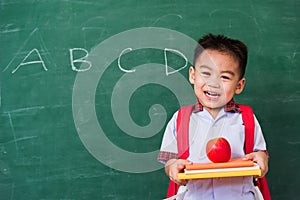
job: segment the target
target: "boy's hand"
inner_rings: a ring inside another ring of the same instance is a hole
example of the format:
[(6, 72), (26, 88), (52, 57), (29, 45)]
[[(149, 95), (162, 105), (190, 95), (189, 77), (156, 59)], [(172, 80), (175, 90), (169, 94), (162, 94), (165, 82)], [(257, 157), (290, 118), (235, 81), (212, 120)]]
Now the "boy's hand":
[(183, 171), (183, 168), (184, 170), (186, 164), (192, 164), (192, 162), (186, 160), (178, 159), (169, 159), (165, 165), (165, 171), (168, 177), (174, 182), (179, 185), (186, 185), (188, 181), (186, 180), (179, 180), (178, 177), (178, 173)]
[(261, 177), (265, 176), (268, 171), (268, 157), (266, 152), (262, 151), (257, 151), (259, 152), (253, 152), (249, 154), (245, 155), (244, 160), (252, 160), (257, 163), (260, 167), (262, 173), (260, 177)]

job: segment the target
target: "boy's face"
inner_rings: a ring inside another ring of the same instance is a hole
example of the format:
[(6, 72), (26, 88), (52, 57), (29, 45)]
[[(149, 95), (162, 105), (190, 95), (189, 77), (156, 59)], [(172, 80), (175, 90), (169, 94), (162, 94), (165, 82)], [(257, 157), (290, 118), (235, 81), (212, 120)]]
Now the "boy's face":
[(245, 82), (245, 78), (240, 79), (240, 75), (239, 64), (235, 58), (228, 54), (214, 50), (207, 49), (197, 59), (194, 67), (190, 67), (189, 81), (190, 79), (191, 84), (194, 84), (194, 90), (197, 97), (201, 104), (210, 112), (214, 110), (218, 111), (224, 106), (233, 98), (234, 94), (240, 94), (244, 88)]

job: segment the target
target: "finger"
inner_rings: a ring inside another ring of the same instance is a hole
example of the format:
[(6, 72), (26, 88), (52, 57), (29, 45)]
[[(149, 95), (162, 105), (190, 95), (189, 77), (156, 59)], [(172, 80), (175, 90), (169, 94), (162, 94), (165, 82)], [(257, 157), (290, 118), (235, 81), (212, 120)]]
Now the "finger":
[(188, 180), (184, 180), (172, 179), (170, 177), (170, 181), (171, 180), (176, 183), (176, 184), (185, 186), (187, 184)]
[(268, 171), (268, 166), (264, 164), (260, 164), (261, 172), (261, 176), (259, 177), (262, 177), (266, 175)]
[(180, 164), (185, 165), (192, 164), (192, 162), (187, 160), (182, 160), (180, 159), (178, 160)]
[(268, 170), (268, 166), (267, 163), (266, 163), (262, 160), (260, 159), (258, 159), (254, 161), (259, 165), (259, 166), (261, 170), (261, 176), (259, 177), (261, 177), (265, 176)]
[(180, 172), (181, 171), (186, 167), (184, 166), (188, 165), (193, 163), (187, 160), (179, 160), (178, 165), (177, 163), (177, 168)]
[(250, 154), (246, 154), (243, 159), (244, 160), (253, 160), (255, 157), (255, 155), (251, 153)]

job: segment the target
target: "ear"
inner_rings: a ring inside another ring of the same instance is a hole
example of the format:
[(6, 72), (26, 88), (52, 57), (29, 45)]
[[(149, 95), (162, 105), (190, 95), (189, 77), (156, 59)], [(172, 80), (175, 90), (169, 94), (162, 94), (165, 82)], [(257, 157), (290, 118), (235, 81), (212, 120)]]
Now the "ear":
[(235, 94), (239, 94), (243, 91), (246, 81), (246, 80), (247, 79), (243, 78), (239, 80), (237, 86), (236, 87)]
[(192, 65), (189, 69), (189, 80), (191, 84), (194, 84), (195, 82), (195, 69)]

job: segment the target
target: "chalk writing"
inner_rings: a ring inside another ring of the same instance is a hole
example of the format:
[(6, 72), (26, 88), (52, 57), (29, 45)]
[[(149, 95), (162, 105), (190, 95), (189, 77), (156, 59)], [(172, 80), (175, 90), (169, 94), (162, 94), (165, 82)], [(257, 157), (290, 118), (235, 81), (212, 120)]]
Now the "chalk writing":
[[(165, 72), (166, 76), (176, 73), (188, 66), (188, 60), (186, 56), (181, 52), (180, 51), (175, 49), (165, 48), (164, 51), (164, 58)], [(78, 72), (84, 72), (89, 70), (92, 66), (92, 62), (88, 60), (89, 53), (86, 49), (82, 48), (71, 48), (70, 50), (69, 48), (71, 70)], [(44, 71), (48, 71), (48, 69), (37, 48), (34, 48), (27, 54), (21, 62), (12, 72), (12, 74), (16, 73), (20, 68), (29, 65), (36, 64), (40, 64), (44, 70)], [(173, 53), (178, 55), (182, 57), (185, 61), (185, 62), (184, 66), (183, 66), (178, 69), (170, 71), (172, 68), (172, 66), (169, 66), (167, 52)], [(136, 71), (136, 69), (125, 69), (121, 64), (121, 57), (128, 52), (133, 51), (131, 47), (123, 49), (118, 57), (118, 68), (122, 71), (126, 73), (132, 73)], [(37, 59), (32, 61), (27, 61), (29, 56), (30, 56), (35, 53), (37, 55)], [(76, 59), (74, 55), (76, 51), (79, 52), (83, 52), (84, 56), (77, 58)], [(80, 66), (75, 64), (78, 63), (80, 64)]]
[[(73, 49), (69, 49), (70, 54), (70, 58), (71, 66), (72, 70), (79, 72), (83, 72), (88, 70), (92, 67), (92, 63), (89, 61), (85, 59), (88, 57), (88, 51), (86, 49), (80, 48), (71, 48)], [(86, 53), (85, 56), (81, 57), (82, 58), (76, 59), (74, 61), (73, 52), (74, 51), (82, 51)], [(76, 68), (75, 64), (73, 63), (86, 63), (87, 65), (87, 67), (86, 68), (82, 67), (80, 69)]]
[[(165, 48), (164, 51), (165, 70), (167, 76), (172, 74), (178, 72), (186, 67), (187, 67), (188, 61), (188, 60), (185, 55), (178, 50), (175, 49)], [(178, 69), (177, 70), (169, 71), (170, 69), (170, 65), (169, 67), (168, 62), (167, 51), (174, 53), (181, 56), (185, 61), (185, 65)], [(124, 69), (121, 65), (121, 56), (126, 53), (125, 52), (134, 50), (131, 48), (124, 48), (126, 49), (122, 50), (118, 58), (118, 66), (120, 70), (126, 73), (131, 73), (136, 71), (135, 69), (131, 70)]]
[(120, 62), (121, 58), (122, 55), (127, 51), (132, 51), (132, 48), (127, 48), (125, 49), (121, 52), (121, 53), (118, 58), (118, 66), (120, 70), (124, 72), (129, 73), (135, 72), (135, 69), (131, 70), (127, 70), (122, 67)]
[[(48, 70), (39, 52), (36, 48), (35, 48), (31, 50), (25, 57), (22, 61), (12, 72), (13, 75), (20, 67), (33, 64), (38, 64), (40, 63), (45, 71), (47, 71)], [(25, 62), (27, 59), (34, 51), (37, 55), (39, 59), (39, 60)]]
[[(187, 67), (188, 61), (188, 60), (184, 54), (177, 50), (173, 49), (165, 48), (164, 51), (165, 64), (166, 74), (167, 76), (174, 73), (178, 72), (186, 67)], [(185, 65), (182, 67), (176, 70), (174, 70), (170, 72), (167, 70), (169, 69), (167, 55), (167, 51), (175, 53), (179, 55), (185, 59)]]

